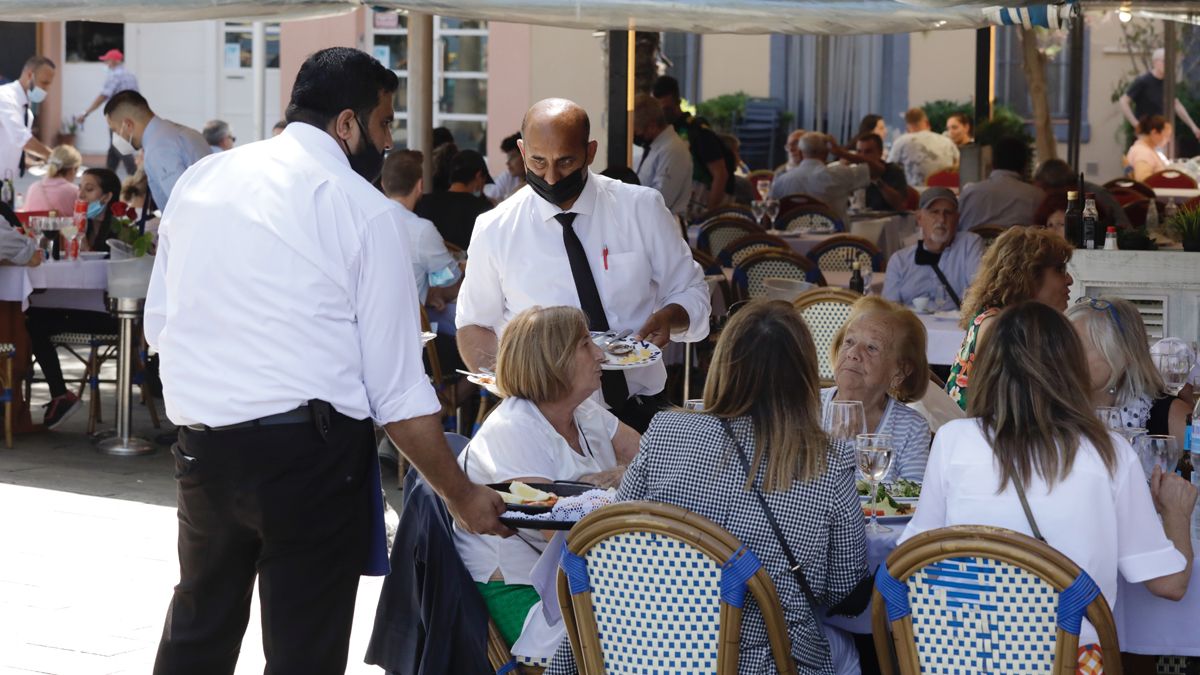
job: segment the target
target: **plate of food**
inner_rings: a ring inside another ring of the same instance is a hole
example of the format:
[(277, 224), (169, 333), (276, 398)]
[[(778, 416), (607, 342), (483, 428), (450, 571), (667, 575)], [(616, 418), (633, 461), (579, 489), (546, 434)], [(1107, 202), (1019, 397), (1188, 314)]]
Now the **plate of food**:
[(662, 352), (657, 346), (649, 342), (629, 336), (613, 339), (613, 332), (591, 332), (592, 338), (604, 352), (606, 359), (601, 365), (602, 370), (625, 370), (645, 367), (662, 359)]
[[(498, 519), (503, 523), (514, 528), (550, 530), (568, 530), (584, 515), (592, 509), (611, 503), (615, 491), (599, 489), (592, 485), (580, 483), (538, 483), (528, 484), (518, 481), (506, 483), (495, 483), (487, 486), (497, 491), (505, 502), (508, 511)], [(563, 513), (555, 512), (555, 506), (562, 502), (564, 507), (571, 501), (596, 502), (588, 508), (578, 503), (572, 508), (560, 509)], [(588, 493), (594, 493), (589, 498)]]
[(870, 485), (864, 481), (857, 481), (856, 485), (864, 517), (870, 519), (872, 508), (880, 523), (905, 523), (914, 515), (920, 494), (921, 483), (901, 479), (893, 483), (879, 485), (875, 503), (870, 498)]

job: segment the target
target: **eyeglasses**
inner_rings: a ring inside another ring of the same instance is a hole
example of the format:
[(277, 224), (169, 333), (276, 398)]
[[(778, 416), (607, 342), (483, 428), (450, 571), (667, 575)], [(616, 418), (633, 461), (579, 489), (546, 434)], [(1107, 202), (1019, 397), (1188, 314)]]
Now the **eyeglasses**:
[(1093, 298), (1089, 296), (1085, 296), (1077, 299), (1076, 304), (1086, 303), (1091, 309), (1099, 311), (1107, 311), (1112, 318), (1122, 336), (1124, 335), (1123, 325), (1115, 308), (1111, 302), (1101, 299)]

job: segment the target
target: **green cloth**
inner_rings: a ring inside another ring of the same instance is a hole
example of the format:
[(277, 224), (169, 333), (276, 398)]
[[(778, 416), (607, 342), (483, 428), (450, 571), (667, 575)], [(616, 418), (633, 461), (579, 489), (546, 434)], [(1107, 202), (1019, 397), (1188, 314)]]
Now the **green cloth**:
[(530, 609), (541, 600), (536, 590), (530, 585), (507, 584), (503, 581), (490, 581), (486, 583), (476, 582), (476, 586), (484, 599), (489, 613), (505, 642), (510, 649), (519, 637)]

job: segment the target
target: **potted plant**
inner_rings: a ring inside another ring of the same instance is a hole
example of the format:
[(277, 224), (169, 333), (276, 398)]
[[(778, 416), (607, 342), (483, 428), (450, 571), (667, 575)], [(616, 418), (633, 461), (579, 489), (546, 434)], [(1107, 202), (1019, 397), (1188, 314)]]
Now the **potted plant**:
[(74, 146), (77, 134), (81, 127), (81, 125), (74, 116), (69, 116), (64, 118), (63, 122), (57, 137), (56, 145), (70, 145)]
[(152, 233), (140, 231), (136, 223), (137, 213), (133, 208), (121, 201), (114, 201), (109, 208), (112, 215), (111, 225), (114, 238), (130, 246), (132, 257), (139, 257), (147, 255), (153, 247), (154, 238)]
[(108, 263), (108, 292), (110, 297), (120, 300), (140, 299), (145, 297), (154, 263), (154, 256), (149, 254), (153, 246), (153, 234), (141, 232), (136, 224), (136, 212), (123, 202), (115, 201), (109, 207), (112, 216), (111, 225), (113, 237), (107, 240), (111, 251)]
[(1167, 221), (1167, 230), (1180, 240), (1185, 251), (1200, 252), (1200, 206), (1186, 206), (1180, 208), (1174, 216)]

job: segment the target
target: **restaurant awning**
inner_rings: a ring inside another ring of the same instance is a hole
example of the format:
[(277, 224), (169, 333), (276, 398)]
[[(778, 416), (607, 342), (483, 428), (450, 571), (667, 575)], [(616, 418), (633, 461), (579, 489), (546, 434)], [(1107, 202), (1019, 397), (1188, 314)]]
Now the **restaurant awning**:
[(232, 20), (271, 20), (302, 19), (333, 15), (352, 11), (364, 4), (358, 0), (4, 0), (0, 5), (0, 20), (9, 21), (42, 22), (86, 20), (120, 23), (137, 22), (165, 22), (219, 19)]

